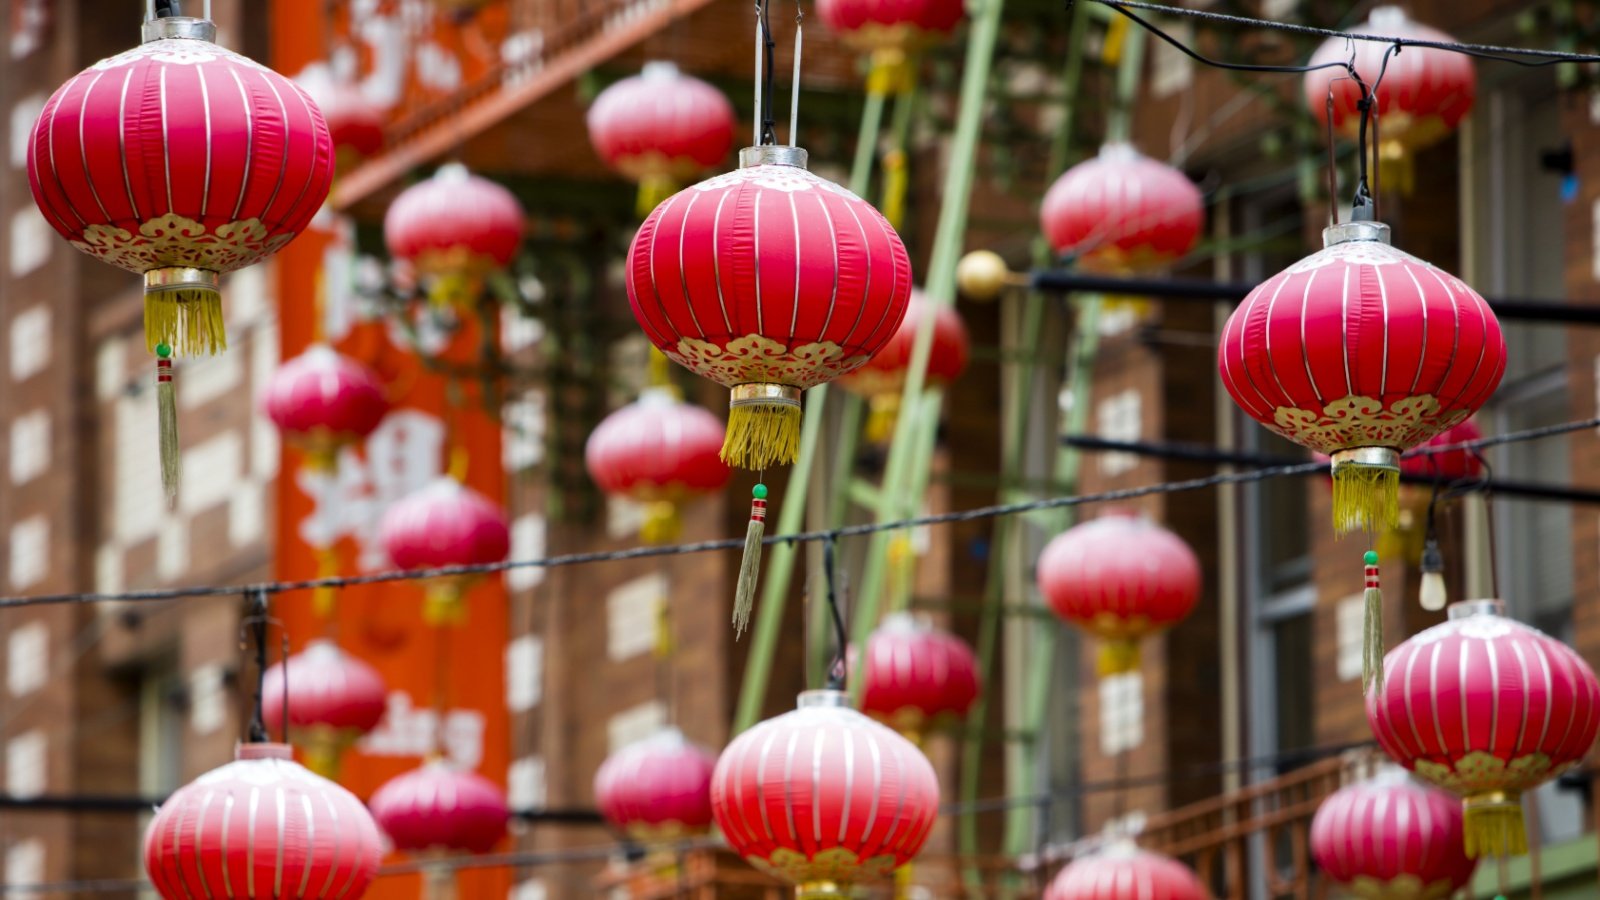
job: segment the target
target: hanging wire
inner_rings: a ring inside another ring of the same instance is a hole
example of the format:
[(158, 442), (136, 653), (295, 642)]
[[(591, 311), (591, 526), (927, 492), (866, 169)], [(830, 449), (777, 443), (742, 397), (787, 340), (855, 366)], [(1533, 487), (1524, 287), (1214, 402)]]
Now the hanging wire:
[(253, 643), (254, 660), (256, 666), (252, 715), (249, 723), (247, 741), (253, 743), (270, 742), (270, 736), (265, 725), (263, 708), (265, 675), (268, 664), (267, 640), (269, 623), (267, 591), (263, 586), (257, 586), (246, 591), (244, 595), (252, 613), (241, 621), (241, 644), (248, 650)]
[(848, 651), (848, 640), (835, 569), (836, 536), (828, 536), (823, 541), (823, 573), (825, 582), (823, 592), (828, 607), (833, 628), (834, 648), (827, 674), (826, 689), (840, 691), (846, 690), (848, 685), (847, 657)]
[[(0, 610), (19, 607), (116, 601), (145, 602), (237, 595), (242, 591), (269, 594), (422, 580), (459, 575), (484, 575), (525, 568), (556, 568), (576, 565), (743, 549), (743, 538), (726, 539), (466, 565), (241, 585), (209, 585), (116, 592), (88, 592), (0, 597)], [(892, 521), (864, 523), (814, 531), (764, 536), (763, 544), (800, 544), (933, 525), (942, 525), (1171, 494), (1326, 471), (1326, 463), (1304, 462), (1084, 494), (1055, 496), (1028, 501), (983, 506)], [(1405, 459), (1526, 442), (1600, 427), (1600, 416), (1453, 443), (1417, 447), (1401, 455)]]
[(777, 143), (773, 113), (773, 100), (775, 73), (775, 44), (770, 25), (769, 5), (767, 0), (757, 0), (756, 5), (758, 33), (758, 47), (757, 52), (759, 81), (757, 107), (758, 145), (772, 145)]

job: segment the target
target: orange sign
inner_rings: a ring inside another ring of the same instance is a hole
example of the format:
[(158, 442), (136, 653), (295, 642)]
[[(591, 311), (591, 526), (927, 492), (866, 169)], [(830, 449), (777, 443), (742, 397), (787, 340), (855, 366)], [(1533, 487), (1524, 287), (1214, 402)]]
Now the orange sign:
[[(377, 525), (387, 505), (445, 472), (452, 448), (466, 450), (465, 483), (490, 498), (504, 498), (500, 426), (483, 408), (480, 385), (469, 377), (452, 382), (426, 364), (424, 355), (453, 367), (477, 365), (484, 323), (467, 314), (453, 330), (432, 334), (423, 326), (420, 354), (410, 333), (361, 305), (349, 288), (354, 257), (349, 224), (325, 210), (318, 222), (277, 256), (282, 359), (300, 354), (317, 335), (376, 371), (388, 387), (392, 411), (360, 450), (345, 450), (335, 473), (312, 473), (302, 469), (303, 453), (284, 445), (277, 487), (276, 578), (305, 580), (319, 575), (319, 548), (332, 548), (342, 575), (391, 569), (377, 541)], [(504, 700), (504, 653), (508, 635), (507, 594), (501, 577), (481, 579), (468, 595), (466, 624), (440, 630), (423, 622), (423, 587), (414, 581), (351, 587), (338, 592), (334, 616), (325, 622), (315, 614), (310, 591), (280, 595), (274, 609), (296, 651), (311, 639), (326, 635), (379, 670), (390, 690), (389, 710), (380, 728), (346, 754), (339, 780), (364, 800), (387, 779), (417, 766), (434, 751), (505, 786), (509, 758), (509, 719)], [(292, 75), (320, 58), (323, 4), (314, 0), (288, 0), (273, 4), (273, 68)], [(457, 886), (460, 897), (504, 897), (512, 881), (506, 869), (472, 869), (459, 872)], [(421, 875), (381, 877), (365, 896), (382, 900), (412, 900), (422, 893)]]

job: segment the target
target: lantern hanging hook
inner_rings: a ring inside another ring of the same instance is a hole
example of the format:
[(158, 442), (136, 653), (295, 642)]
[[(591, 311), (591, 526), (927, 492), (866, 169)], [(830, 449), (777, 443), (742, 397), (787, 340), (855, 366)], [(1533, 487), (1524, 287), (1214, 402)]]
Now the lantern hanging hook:
[(844, 691), (848, 684), (847, 653), (848, 641), (835, 570), (835, 562), (837, 535), (830, 532), (823, 541), (823, 571), (824, 583), (823, 592), (829, 611), (834, 633), (834, 652), (827, 671), (826, 686), (828, 690)]
[(801, 76), (801, 67), (803, 44), (803, 26), (804, 14), (800, 0), (796, 0), (794, 51), (789, 129), (789, 146), (794, 147), (798, 146), (798, 124)]
[(269, 624), (275, 623), (282, 627), (282, 623), (270, 617), (268, 610), (268, 595), (265, 586), (256, 586), (245, 592), (245, 598), (251, 613), (240, 621), (240, 640), (242, 649), (253, 649), (254, 661), (256, 665), (252, 717), (249, 723), (247, 741), (251, 743), (263, 743), (271, 741), (265, 725), (263, 708), (265, 676), (268, 660), (267, 638)]

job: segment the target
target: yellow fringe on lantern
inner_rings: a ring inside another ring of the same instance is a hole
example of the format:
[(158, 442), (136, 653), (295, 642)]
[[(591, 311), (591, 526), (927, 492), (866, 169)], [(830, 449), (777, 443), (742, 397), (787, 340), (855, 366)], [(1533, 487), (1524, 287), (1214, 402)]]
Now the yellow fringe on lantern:
[(477, 300), (483, 291), (482, 280), (476, 276), (461, 272), (434, 275), (428, 286), (428, 297), (431, 304), (440, 309), (451, 308), (466, 310), (474, 308)]
[(1103, 639), (1099, 646), (1097, 662), (1097, 672), (1102, 677), (1124, 674), (1138, 670), (1141, 662), (1140, 648), (1137, 641), (1122, 639)]
[(894, 896), (895, 900), (908, 900), (911, 896), (913, 865), (909, 862), (894, 871)]
[[(316, 616), (324, 622), (333, 616), (336, 598), (336, 589), (327, 585), (322, 585), (313, 589), (313, 609)], [(316, 576), (319, 580), (338, 576), (340, 563), (337, 551), (332, 547), (323, 547), (316, 550), (317, 572)]]
[(735, 386), (723, 447), (719, 454), (721, 459), (730, 465), (752, 471), (761, 471), (773, 466), (791, 464), (797, 460), (801, 426), (801, 411), (797, 389), (780, 385), (747, 384)]
[(909, 93), (914, 84), (915, 76), (915, 66), (905, 52), (896, 49), (882, 48), (872, 54), (870, 67), (867, 79), (867, 89), (869, 93), (887, 96)]
[(1464, 805), (1464, 843), (1467, 856), (1473, 858), (1502, 855), (1522, 855), (1527, 853), (1527, 847), (1520, 796), (1503, 792), (1467, 796)]
[(171, 348), (175, 356), (210, 355), (226, 350), (227, 342), (219, 291), (209, 285), (189, 284), (176, 288), (149, 289), (148, 279), (144, 305), (144, 327), (148, 350), (153, 353), (158, 345), (165, 343)]
[(337, 781), (341, 767), (343, 753), (354, 743), (349, 735), (324, 726), (316, 726), (308, 730), (301, 743), (303, 750), (306, 767), (322, 777)]
[(865, 436), (869, 442), (880, 445), (888, 444), (892, 440), (898, 416), (901, 398), (899, 392), (874, 394), (869, 401), (869, 413), (864, 430)]
[(646, 544), (657, 545), (672, 543), (678, 539), (682, 531), (682, 519), (677, 504), (671, 501), (657, 501), (646, 504), (644, 519), (640, 529), (640, 537)]
[(431, 626), (458, 626), (466, 623), (467, 613), (464, 598), (466, 587), (455, 579), (442, 579), (429, 584), (425, 590), (423, 614), (425, 622)]
[(1351, 462), (1341, 462), (1336, 456), (1333, 468), (1333, 511), (1335, 531), (1340, 534), (1356, 531), (1373, 531), (1397, 526), (1399, 518), (1399, 467)]
[(640, 180), (636, 203), (636, 213), (641, 218), (647, 217), (659, 205), (674, 194), (677, 189), (677, 184), (672, 178), (662, 175), (649, 175)]
[(893, 228), (900, 229), (903, 223), (909, 182), (909, 174), (906, 154), (903, 150), (897, 149), (886, 154), (883, 159), (884, 181), (882, 212)]
[(819, 880), (799, 883), (796, 889), (796, 900), (843, 900), (849, 896), (845, 885), (832, 881), (826, 881)]

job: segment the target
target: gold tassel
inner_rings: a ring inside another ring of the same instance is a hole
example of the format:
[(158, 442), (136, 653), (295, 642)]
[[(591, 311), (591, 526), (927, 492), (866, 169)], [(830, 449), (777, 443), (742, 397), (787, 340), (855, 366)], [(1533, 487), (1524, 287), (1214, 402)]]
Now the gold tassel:
[(915, 75), (915, 67), (911, 60), (903, 50), (891, 48), (880, 48), (873, 52), (867, 80), (867, 92), (884, 96), (908, 94), (914, 85)]
[(1378, 554), (1370, 549), (1364, 556), (1365, 568), (1363, 666), (1363, 692), (1368, 695), (1374, 690), (1381, 691), (1384, 686), (1383, 664), (1385, 652), (1383, 630), (1382, 596), (1379, 578)]
[(1496, 791), (1488, 793), (1468, 796), (1464, 802), (1464, 842), (1466, 855), (1471, 858), (1502, 855), (1522, 855), (1528, 853), (1520, 795)]
[(157, 344), (157, 392), (159, 447), (162, 486), (169, 510), (176, 507), (181, 471), (181, 454), (178, 435), (171, 349), (166, 343)]
[[(334, 615), (336, 592), (332, 586), (322, 585), (313, 589), (313, 606), (315, 615), (320, 619), (327, 620)], [(319, 548), (315, 551), (317, 562), (317, 579), (331, 578), (339, 574), (339, 558), (336, 550), (332, 546)]]
[(646, 504), (644, 521), (641, 526), (640, 537), (646, 543), (652, 545), (661, 545), (671, 543), (678, 539), (682, 531), (682, 520), (677, 504), (671, 501), (655, 501)]
[(636, 203), (636, 213), (641, 219), (647, 217), (658, 206), (676, 192), (677, 188), (676, 182), (669, 176), (659, 175), (648, 175), (640, 180)]
[(874, 394), (869, 401), (869, 413), (864, 430), (865, 436), (869, 442), (879, 445), (885, 445), (891, 442), (897, 421), (901, 398), (900, 392)]
[(842, 900), (850, 896), (848, 889), (845, 885), (834, 881), (817, 880), (799, 883), (796, 888), (796, 900)]
[(766, 511), (766, 499), (768, 491), (764, 484), (758, 483), (753, 487), (751, 511), (742, 558), (736, 584), (736, 594), (732, 621), (737, 639), (747, 630), (759, 578)]
[(314, 726), (306, 730), (303, 740), (304, 755), (306, 767), (315, 773), (331, 780), (337, 781), (341, 767), (342, 757), (346, 749), (353, 745), (352, 737), (348, 731), (336, 730), (326, 726)]
[(1338, 534), (1356, 531), (1370, 532), (1395, 528), (1399, 521), (1399, 479), (1398, 452), (1385, 448), (1362, 448), (1334, 453), (1332, 464), (1334, 525)]
[(423, 613), (425, 622), (431, 626), (458, 626), (466, 623), (467, 615), (465, 599), (467, 585), (455, 577), (443, 577), (429, 583), (425, 590), (424, 606)]
[(884, 173), (883, 204), (882, 211), (885, 217), (896, 230), (900, 229), (904, 219), (909, 177), (906, 155), (903, 150), (897, 149), (885, 154), (882, 162)]
[(913, 866), (910, 861), (895, 870), (894, 878), (894, 900), (909, 900), (912, 894), (913, 877), (912, 879)]
[(186, 355), (210, 355), (226, 349), (227, 344), (217, 273), (187, 268), (162, 268), (145, 273), (144, 322), (147, 348), (153, 352), (164, 343), (171, 352)]
[(476, 308), (477, 301), (484, 291), (483, 280), (478, 276), (465, 272), (449, 272), (435, 275), (428, 284), (427, 295), (432, 305), (437, 309), (446, 309), (469, 310)]
[(675, 651), (675, 642), (672, 630), (669, 597), (663, 596), (657, 599), (655, 630), (655, 643), (652, 654), (657, 661), (667, 661)]
[(1103, 639), (1100, 644), (1097, 656), (1097, 672), (1102, 677), (1124, 674), (1138, 670), (1141, 663), (1141, 651), (1137, 640), (1120, 639)]
[(786, 385), (756, 383), (738, 385), (733, 388), (728, 423), (720, 458), (729, 465), (753, 471), (761, 471), (776, 465), (792, 464), (798, 458), (801, 418), (799, 390)]

